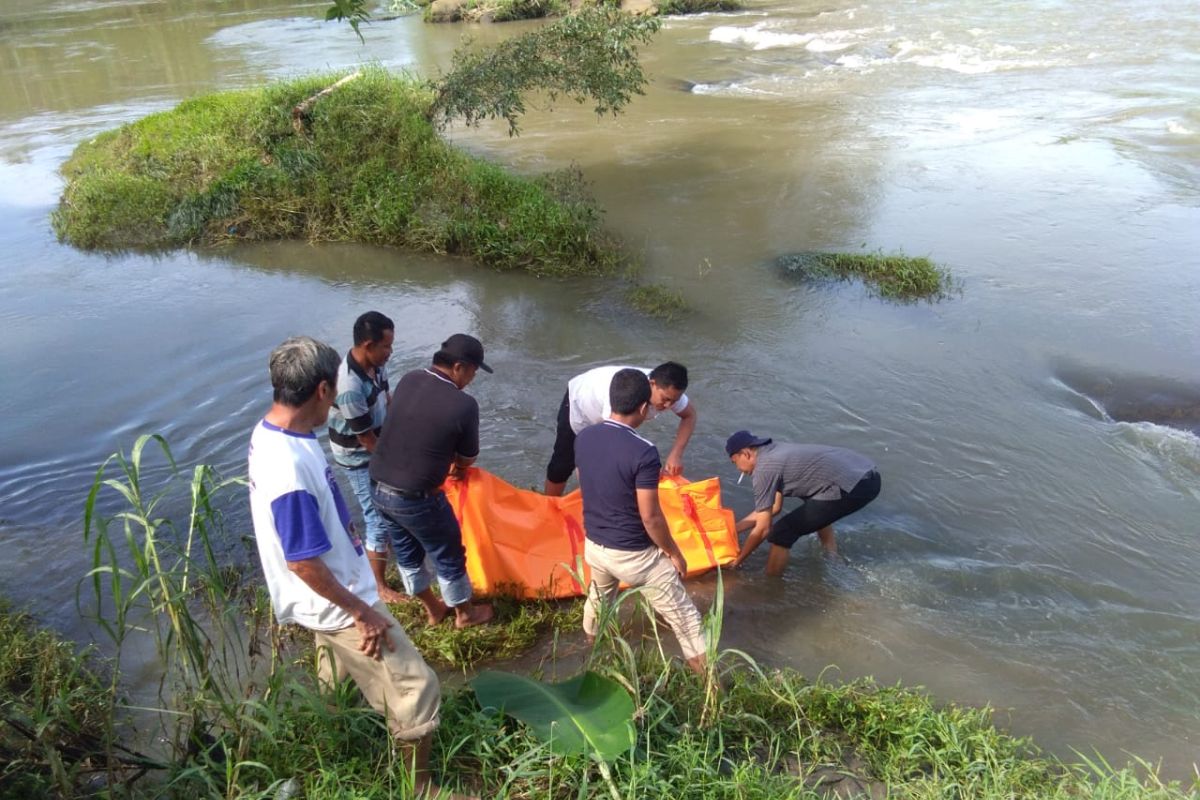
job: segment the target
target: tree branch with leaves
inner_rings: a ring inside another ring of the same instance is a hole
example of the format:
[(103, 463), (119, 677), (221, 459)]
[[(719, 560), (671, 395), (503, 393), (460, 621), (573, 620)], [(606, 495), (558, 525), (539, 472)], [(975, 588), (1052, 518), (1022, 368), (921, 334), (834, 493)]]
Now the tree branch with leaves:
[(552, 103), (565, 96), (581, 104), (592, 101), (597, 116), (619, 113), (635, 95), (642, 95), (647, 81), (638, 57), (638, 46), (648, 44), (661, 25), (657, 18), (630, 15), (611, 7), (593, 7), (579, 11), (542, 28), (512, 38), (486, 50), (472, 51), (466, 46), (455, 54), (451, 70), (431, 85), (436, 95), (426, 116), (441, 128), (458, 118), (471, 125), (487, 119), (502, 118), (508, 122), (510, 135), (519, 134), (518, 118), (526, 113), (525, 94), (536, 91), (545, 92)]

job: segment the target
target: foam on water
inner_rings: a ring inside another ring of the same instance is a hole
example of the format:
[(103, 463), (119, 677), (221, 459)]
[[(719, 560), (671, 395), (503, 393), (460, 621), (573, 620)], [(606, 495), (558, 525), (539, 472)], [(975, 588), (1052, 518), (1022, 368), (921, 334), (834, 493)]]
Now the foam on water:
[(972, 75), (1011, 70), (1043, 68), (1067, 65), (1071, 62), (1058, 53), (1053, 56), (1003, 43), (988, 43), (984, 38), (987, 32), (978, 28), (968, 31), (971, 37), (970, 43), (949, 41), (942, 31), (932, 31), (918, 38), (897, 36), (894, 24), (871, 28), (806, 31), (787, 30), (780, 22), (762, 21), (749, 26), (727, 25), (717, 26), (710, 31), (709, 40), (718, 43), (749, 48), (756, 51), (783, 49), (802, 49), (811, 53), (837, 53), (858, 48), (864, 51), (844, 53), (827, 66), (865, 72), (882, 65), (905, 64)]
[(1118, 422), (1117, 429), (1124, 438), (1141, 448), (1161, 458), (1173, 473), (1188, 472), (1200, 477), (1200, 437), (1189, 431), (1149, 422)]
[(728, 44), (748, 44), (755, 50), (801, 46), (813, 40), (817, 34), (778, 32), (761, 23), (749, 27), (727, 26), (719, 26), (710, 31), (710, 41)]

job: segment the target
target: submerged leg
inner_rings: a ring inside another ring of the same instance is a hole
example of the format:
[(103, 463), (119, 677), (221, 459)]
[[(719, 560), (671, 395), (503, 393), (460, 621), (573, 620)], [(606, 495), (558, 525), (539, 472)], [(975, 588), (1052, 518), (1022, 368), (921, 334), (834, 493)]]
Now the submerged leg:
[(790, 549), (772, 543), (768, 556), (766, 568), (766, 573), (768, 576), (775, 577), (782, 575), (787, 565), (790, 553)]
[(832, 523), (818, 530), (817, 535), (824, 550), (827, 555), (837, 555), (837, 547)]

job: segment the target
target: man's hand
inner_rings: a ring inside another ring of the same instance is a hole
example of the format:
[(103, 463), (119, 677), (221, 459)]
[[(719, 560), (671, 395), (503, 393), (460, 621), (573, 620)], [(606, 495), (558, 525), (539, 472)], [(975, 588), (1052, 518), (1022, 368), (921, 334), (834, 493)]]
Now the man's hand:
[(669, 553), (667, 554), (679, 576), (682, 579), (686, 577), (687, 571), (687, 567), (686, 562), (679, 550), (674, 553)]
[(673, 452), (669, 454), (662, 470), (664, 476), (673, 477), (682, 474), (682, 460), (680, 456)]
[(383, 657), (383, 645), (390, 651), (394, 651), (395, 648), (388, 634), (391, 623), (388, 619), (372, 608), (368, 608), (355, 623), (361, 638), (360, 651), (377, 661)]
[(457, 454), (449, 471), (448, 478), (452, 480), (465, 480), (468, 469), (475, 461), (475, 457), (465, 457)]

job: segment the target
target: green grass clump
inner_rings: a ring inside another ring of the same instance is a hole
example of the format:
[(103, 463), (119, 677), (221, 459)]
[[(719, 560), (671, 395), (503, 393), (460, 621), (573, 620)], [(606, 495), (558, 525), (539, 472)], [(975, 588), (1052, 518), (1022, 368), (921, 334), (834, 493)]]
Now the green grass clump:
[(625, 291), (626, 301), (634, 308), (646, 315), (667, 321), (671, 321), (685, 313), (688, 307), (682, 293), (678, 290), (668, 288), (661, 284), (644, 284), (632, 286)]
[(197, 98), (102, 135), (80, 146), (62, 169), (67, 183), (53, 222), (60, 239), (85, 249), (159, 248), (250, 239), (306, 238), (315, 241), (360, 241), (463, 255), (498, 269), (522, 269), (541, 275), (608, 274), (621, 260), (617, 243), (601, 231), (599, 210), (580, 184), (562, 193), (563, 177), (535, 181), (510, 175), (497, 166), (469, 156), (445, 143), (426, 116), (434, 96), (426, 84), (372, 67), (313, 104), (303, 133), (292, 128), (292, 108), (337, 80), (338, 75), (308, 77), (253, 90), (228, 92)]
[(658, 13), (662, 15), (678, 15), (734, 11), (744, 9), (744, 3), (739, 0), (662, 0), (658, 5)]
[(808, 252), (783, 256), (776, 260), (777, 267), (789, 273), (805, 278), (847, 280), (857, 277), (885, 299), (905, 301), (924, 299), (935, 300), (942, 299), (952, 291), (954, 283), (948, 271), (925, 257), (912, 257), (901, 254)]
[(493, 4), (485, 4), (485, 9), (491, 13), (493, 21), (501, 22), (559, 16), (567, 12), (568, 4), (559, 0), (499, 0)]
[(497, 615), (492, 623), (460, 630), (453, 626), (453, 612), (439, 626), (428, 626), (422, 604), (416, 601), (390, 605), (391, 610), (417, 648), (428, 662), (436, 666), (469, 669), (482, 662), (509, 659), (525, 654), (541, 639), (558, 631), (575, 632), (582, 630), (582, 600), (519, 600), (511, 596), (500, 595), (488, 598)]
[(72, 797), (86, 774), (112, 766), (106, 756), (110, 751), (106, 744), (112, 721), (112, 704), (107, 685), (88, 658), (76, 653), (73, 645), (44, 630), (37, 629), (29, 615), (16, 611), (0, 600), (0, 798)]

